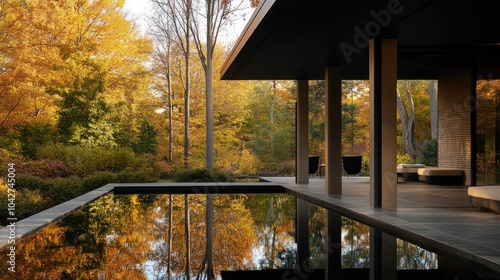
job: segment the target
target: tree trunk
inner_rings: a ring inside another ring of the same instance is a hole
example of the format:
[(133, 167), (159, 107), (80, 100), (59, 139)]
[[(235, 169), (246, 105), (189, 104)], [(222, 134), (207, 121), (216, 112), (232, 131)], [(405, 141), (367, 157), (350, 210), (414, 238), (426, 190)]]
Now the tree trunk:
[[(184, 97), (185, 101), (184, 108), (185, 106), (184, 119), (184, 165), (185, 169), (189, 169), (189, 126), (190, 108), (189, 103), (190, 105), (190, 64), (189, 60), (190, 56), (190, 37), (187, 31), (185, 41), (186, 39), (185, 61), (186, 65), (185, 74), (185, 95)], [(188, 27), (187, 30), (189, 30), (190, 20), (190, 6), (186, 14), (187, 19), (186, 19)]]
[(232, 8), (232, 1), (210, 0), (205, 0), (206, 15), (200, 15), (206, 19), (206, 35), (205, 33), (206, 43), (204, 47), (202, 43), (200, 34), (202, 29), (199, 27), (197, 19), (194, 14), (191, 20), (192, 22), (190, 29), (193, 35), (195, 43), (201, 63), (205, 72), (206, 94), (206, 165), (207, 169), (213, 168), (214, 162), (214, 146), (213, 148), (214, 139), (213, 92), (213, 54), (217, 39), (222, 27), (230, 20), (229, 15), (235, 12), (241, 5), (236, 5), (235, 9)]
[(173, 130), (172, 123), (173, 125), (172, 100), (172, 94), (171, 71), (171, 57), (170, 42), (167, 44), (169, 44), (167, 48), (167, 66), (166, 64), (167, 70), (167, 101), (168, 113), (169, 139), (167, 156), (167, 160), (170, 162), (174, 161), (173, 160)]
[(437, 87), (438, 81), (436, 80), (430, 80), (429, 83), (428, 87), (428, 91), (430, 103), (431, 125), (431, 138), (433, 139), (437, 139), (438, 137), (438, 122), (437, 101)]
[(212, 23), (214, 10), (213, 12), (214, 7), (212, 1), (214, 0), (206, 0), (207, 16), (207, 30), (206, 43), (207, 53), (206, 57), (207, 61), (205, 72), (206, 80), (206, 144), (206, 169), (213, 169), (214, 159), (214, 150), (213, 146), (214, 138), (213, 102), (212, 98), (213, 82), (213, 44), (212, 31), (213, 27)]
[(403, 151), (410, 156), (412, 160), (416, 160), (416, 155), (414, 139), (415, 119), (414, 103), (411, 95), (409, 85), (409, 81), (404, 81), (404, 89), (405, 95), (408, 101), (408, 110), (406, 107), (400, 93), (398, 88), (397, 95), (397, 106), (400, 117), (402, 124), (403, 147)]
[(0, 126), (4, 126), (5, 124), (8, 120), (13, 111), (19, 106), (21, 99), (21, 97), (19, 97), (16, 103), (8, 112), (4, 119), (1, 123)]
[(270, 146), (270, 154), (274, 154), (275, 140), (275, 110), (276, 106), (277, 90), (277, 84), (276, 80), (272, 80), (273, 86), (273, 93), (270, 105), (269, 104), (270, 111), (269, 115), (270, 119), (270, 142), (269, 140)]

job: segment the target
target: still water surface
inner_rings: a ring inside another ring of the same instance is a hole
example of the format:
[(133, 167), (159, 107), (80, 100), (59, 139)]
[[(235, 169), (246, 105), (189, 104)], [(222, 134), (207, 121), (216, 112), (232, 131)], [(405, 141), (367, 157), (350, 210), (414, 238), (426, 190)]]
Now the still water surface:
[[(207, 261), (205, 257), (206, 235), (206, 195), (119, 195), (109, 194), (17, 243), (16, 270), (15, 275), (7, 271), (4, 260), (0, 279), (48, 279), (186, 279), (187, 274), (192, 279), (206, 279)], [(295, 267), (297, 250), (295, 222), (296, 216), (296, 197), (284, 194), (214, 194), (214, 273), (220, 278), (220, 271), (279, 269), (290, 269)], [(368, 268), (370, 263), (370, 228), (355, 221), (342, 217), (342, 236), (341, 251), (343, 268)], [(325, 265), (325, 222), (326, 210), (309, 203), (309, 260), (311, 269), (323, 269)], [(397, 240), (398, 269), (436, 269), (438, 264), (437, 255), (402, 240)], [(188, 219), (186, 224), (186, 198), (188, 202)]]

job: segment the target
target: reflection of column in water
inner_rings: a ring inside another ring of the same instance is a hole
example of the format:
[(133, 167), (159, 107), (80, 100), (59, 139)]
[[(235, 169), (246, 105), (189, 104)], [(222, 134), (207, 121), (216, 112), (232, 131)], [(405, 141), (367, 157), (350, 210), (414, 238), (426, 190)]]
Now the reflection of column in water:
[(326, 217), (326, 256), (325, 279), (341, 279), (341, 268), (342, 264), (341, 257), (342, 253), (341, 248), (342, 224), (342, 220), (340, 215), (332, 211), (326, 210)]
[(297, 269), (304, 270), (308, 271), (309, 267), (309, 236), (308, 215), (308, 211), (309, 203), (303, 199), (297, 198), (297, 220), (296, 224), (297, 244)]
[(377, 280), (388, 280), (397, 279), (397, 247), (396, 238), (377, 229), (371, 228), (370, 231), (370, 279)]

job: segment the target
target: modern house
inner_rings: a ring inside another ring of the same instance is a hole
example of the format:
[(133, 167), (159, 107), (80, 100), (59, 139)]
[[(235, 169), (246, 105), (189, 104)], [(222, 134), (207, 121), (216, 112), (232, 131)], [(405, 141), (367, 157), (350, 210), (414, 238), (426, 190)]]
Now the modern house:
[(325, 154), (326, 171), (325, 190), (328, 194), (342, 194), (340, 137), (341, 121), (341, 79), (370, 80), (370, 200), (372, 207), (397, 208), (397, 176), (396, 171), (397, 79), (438, 79), (438, 119), (439, 167), (458, 168), (465, 172), (465, 185), (477, 186), (478, 161), (478, 148), (484, 152), (485, 147), (484, 134), (492, 135), (494, 145), (488, 146), (492, 153), (500, 152), (499, 121), (498, 117), (492, 131), (482, 131), (478, 137), (478, 111), (483, 109), (477, 103), (477, 81), (498, 79), (500, 72), (500, 38), (498, 14), (500, 1), (474, 1), (458, 2), (450, 0), (365, 0), (357, 1), (301, 0), (262, 0), (234, 47), (222, 70), (222, 78), (228, 80), (265, 79), (298, 80), (297, 128), (297, 183), (308, 183), (308, 80), (325, 80), (326, 109)]

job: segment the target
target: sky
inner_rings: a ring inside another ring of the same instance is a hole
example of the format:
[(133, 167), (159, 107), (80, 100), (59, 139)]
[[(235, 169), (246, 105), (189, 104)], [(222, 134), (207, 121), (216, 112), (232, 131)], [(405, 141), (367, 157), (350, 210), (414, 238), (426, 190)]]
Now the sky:
[(130, 18), (136, 20), (136, 21), (139, 25), (140, 23), (141, 29), (146, 30), (147, 28), (146, 20), (148, 12), (149, 12), (150, 2), (149, 0), (126, 0), (124, 8), (130, 13)]
[[(147, 28), (147, 16), (150, 10), (150, 0), (126, 0), (124, 8), (130, 13), (129, 18), (134, 20), (140, 25), (143, 32), (146, 32)], [(234, 23), (230, 28), (226, 28), (225, 32), (221, 38), (222, 41), (234, 42), (240, 34), (244, 27), (247, 21), (250, 17), (253, 11), (251, 8), (247, 7), (244, 11), (240, 16), (236, 17), (237, 19)], [(243, 4), (249, 5), (250, 1), (244, 1)]]
[(144, 10), (147, 5), (149, 5), (149, 0), (126, 0), (125, 3), (125, 8), (126, 8), (131, 11), (139, 11)]

